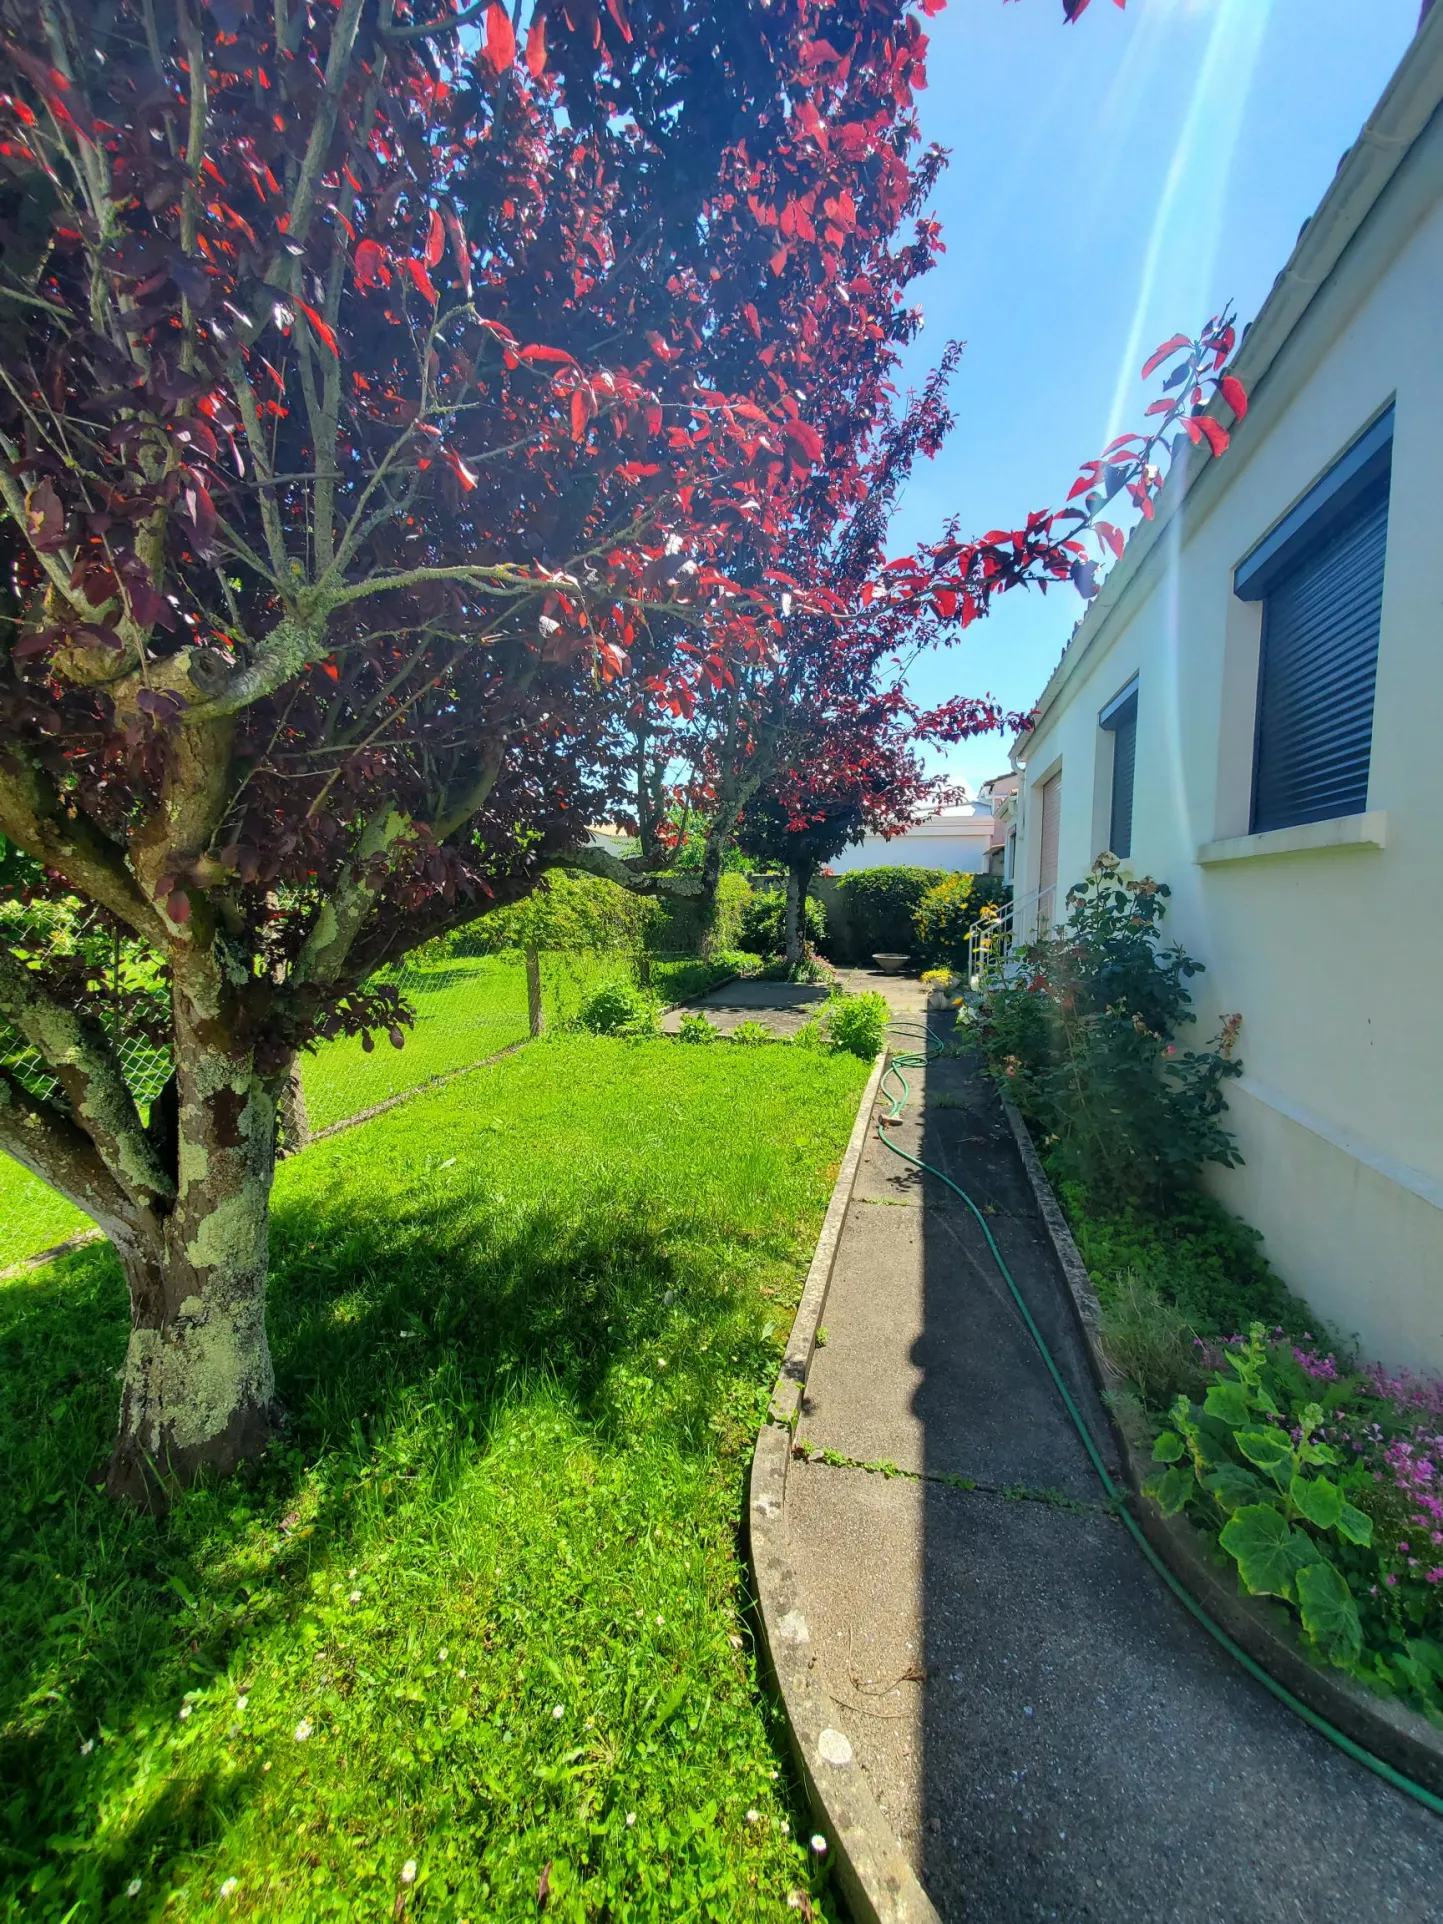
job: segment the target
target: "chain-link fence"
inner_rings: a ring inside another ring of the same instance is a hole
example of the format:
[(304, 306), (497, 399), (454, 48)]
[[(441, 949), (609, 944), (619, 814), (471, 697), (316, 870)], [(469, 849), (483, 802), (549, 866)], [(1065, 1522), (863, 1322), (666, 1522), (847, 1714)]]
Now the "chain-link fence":
[[(383, 1039), (369, 1052), (358, 1038), (339, 1038), (302, 1057), (300, 1069), (305, 1129), (312, 1135), (344, 1123), (436, 1079), (472, 1067), (531, 1033), (526, 959), (519, 950), (488, 955), (410, 963), (385, 978), (415, 1010), (416, 1020), (399, 1052)], [(156, 1013), (137, 1003), (145, 988), (125, 981), (141, 965), (119, 945), (110, 957), (83, 954), (84, 932), (68, 927), (39, 936), (29, 928), (24, 945), (0, 928), (13, 953), (50, 971), (74, 963), (86, 978), (90, 1003), (122, 1038), (119, 1052), (126, 1079), (144, 1113), (168, 1080), (170, 1065), (157, 1022), (149, 1020), (149, 1037), (132, 1024)], [(88, 1218), (10, 1158), (0, 1153), (0, 1271), (94, 1227)], [(574, 1020), (586, 996), (606, 980), (637, 975), (637, 962), (628, 952), (539, 956), (539, 986), (543, 1020), (551, 1028)], [(40, 1057), (17, 1034), (0, 1023), (0, 1063), (36, 1097), (48, 1098), (58, 1086)]]

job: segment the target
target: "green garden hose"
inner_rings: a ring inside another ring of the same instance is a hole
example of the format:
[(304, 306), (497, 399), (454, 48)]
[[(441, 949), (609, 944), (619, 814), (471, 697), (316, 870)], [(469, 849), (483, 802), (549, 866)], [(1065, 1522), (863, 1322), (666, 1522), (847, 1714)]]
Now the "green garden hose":
[[(1072, 1395), (976, 1201), (946, 1173), (899, 1146), (889, 1135), (885, 1126), (898, 1120), (912, 1093), (902, 1070), (923, 1068), (935, 1053), (929, 1046), (921, 1051), (891, 1052), (881, 1085), (890, 1107), (877, 1126), (877, 1139), (896, 1156), (941, 1181), (959, 1197), (979, 1224), (990, 1251), (1112, 1505), (1142, 1553), (1172, 1593), (1209, 1634), (1240, 1666), (1283, 1704), (1350, 1757), (1439, 1816), (1443, 1816), (1443, 1799), (1365, 1748), (1303, 1702), (1258, 1664), (1206, 1611), (1172, 1573), (1147, 1538), (1128, 1506), (1131, 1493), (1115, 1484), (1084, 1417)], [(909, 1025), (893, 1022), (892, 1029), (905, 1031)], [(898, 1085), (896, 1093), (887, 1089), (892, 1080)]]

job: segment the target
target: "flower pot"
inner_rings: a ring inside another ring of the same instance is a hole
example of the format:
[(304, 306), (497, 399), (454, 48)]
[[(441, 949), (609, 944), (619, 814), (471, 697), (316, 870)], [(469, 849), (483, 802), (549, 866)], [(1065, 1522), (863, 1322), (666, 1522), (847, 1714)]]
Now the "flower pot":
[(872, 959), (877, 968), (884, 973), (891, 975), (900, 974), (906, 967), (910, 958), (906, 953), (875, 953)]
[(929, 992), (927, 1007), (933, 1012), (943, 1012), (952, 1006), (952, 999), (946, 990), (934, 989)]

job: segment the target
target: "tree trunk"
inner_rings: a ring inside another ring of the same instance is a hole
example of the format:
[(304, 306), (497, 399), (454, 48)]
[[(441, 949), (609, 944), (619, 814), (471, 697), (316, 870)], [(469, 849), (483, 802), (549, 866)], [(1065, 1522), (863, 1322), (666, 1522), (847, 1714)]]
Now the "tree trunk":
[(284, 1076), (266, 1079), (216, 1015), (196, 1011), (176, 984), (174, 1029), (178, 1098), (178, 1192), (174, 1208), (116, 1247), (131, 1291), (132, 1328), (124, 1371), (118, 1435), (107, 1475), (108, 1494), (158, 1510), (206, 1470), (223, 1475), (260, 1456), (272, 1435), (277, 1415), (273, 1369), (265, 1331), (269, 1204), (274, 1168), (277, 1093)]
[(544, 1030), (544, 1012), (539, 954), (535, 947), (528, 947), (525, 951), (525, 962), (527, 985), (529, 1032), (532, 1038), (541, 1036)]
[(785, 935), (785, 955), (789, 974), (799, 969), (805, 957), (806, 943), (805, 905), (813, 870), (812, 862), (802, 862), (789, 865), (786, 890)]

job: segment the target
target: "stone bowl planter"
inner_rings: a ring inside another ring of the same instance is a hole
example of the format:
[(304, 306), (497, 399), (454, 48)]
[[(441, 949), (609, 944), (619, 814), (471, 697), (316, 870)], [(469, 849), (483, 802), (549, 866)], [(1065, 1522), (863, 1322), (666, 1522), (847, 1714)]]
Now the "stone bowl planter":
[(929, 992), (927, 1007), (931, 1012), (943, 1012), (952, 1006), (953, 998), (949, 991), (935, 988)]
[(879, 970), (890, 975), (900, 974), (906, 967), (910, 958), (907, 953), (877, 953), (871, 958)]

